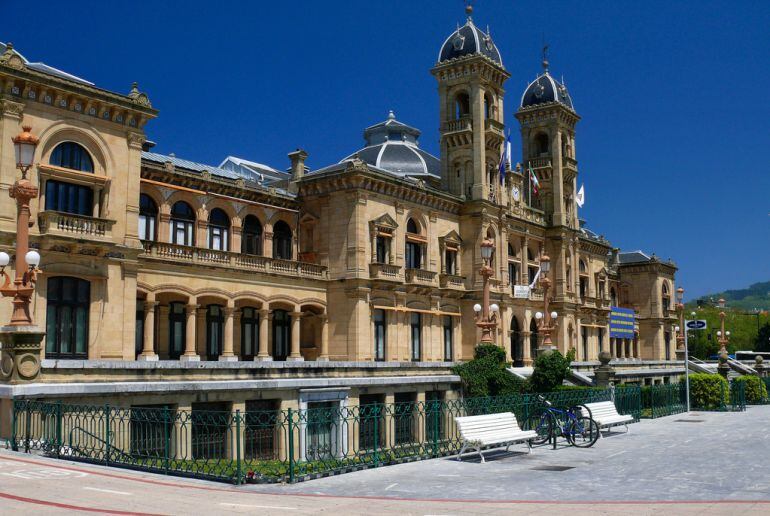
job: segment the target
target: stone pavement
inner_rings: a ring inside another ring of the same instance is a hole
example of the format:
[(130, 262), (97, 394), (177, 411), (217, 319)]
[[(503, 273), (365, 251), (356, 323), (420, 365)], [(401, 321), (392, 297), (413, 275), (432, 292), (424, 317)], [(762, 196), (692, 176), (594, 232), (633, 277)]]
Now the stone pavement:
[(90, 465), (0, 450), (0, 514), (59, 514), (70, 513), (141, 514), (221, 514), (225, 513), (302, 514), (332, 513), (339, 514), (549, 514), (568, 511), (570, 515), (597, 514), (674, 514), (678, 515), (737, 514), (770, 514), (770, 479), (765, 466), (770, 458), (770, 434), (766, 430), (770, 407), (752, 407), (745, 413), (697, 413), (678, 415), (632, 425), (630, 435), (619, 433), (601, 440), (591, 449), (539, 447), (529, 456), (519, 452), (492, 454), (485, 465), (470, 457), (461, 463), (451, 459), (437, 459), (353, 473), (291, 485), (257, 486), (234, 486)]

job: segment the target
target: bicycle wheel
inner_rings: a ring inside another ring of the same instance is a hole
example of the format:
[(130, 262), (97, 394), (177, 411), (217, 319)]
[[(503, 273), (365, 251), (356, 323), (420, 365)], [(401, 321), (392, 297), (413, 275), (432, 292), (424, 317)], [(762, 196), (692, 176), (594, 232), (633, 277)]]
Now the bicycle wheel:
[(590, 447), (599, 439), (599, 428), (598, 423), (594, 420), (584, 416), (580, 416), (570, 421), (567, 431), (567, 438), (571, 445), (578, 447)]
[(537, 413), (530, 416), (525, 425), (525, 430), (533, 430), (537, 433), (537, 437), (530, 442), (535, 445), (544, 444), (550, 438), (553, 428), (553, 418), (550, 413), (543, 411), (544, 412)]

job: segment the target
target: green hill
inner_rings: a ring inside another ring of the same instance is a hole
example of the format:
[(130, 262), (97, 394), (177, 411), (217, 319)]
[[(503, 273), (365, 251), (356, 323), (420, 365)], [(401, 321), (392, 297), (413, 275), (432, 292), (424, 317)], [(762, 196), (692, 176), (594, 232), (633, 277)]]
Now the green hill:
[(746, 311), (761, 310), (765, 311), (770, 310), (770, 281), (756, 283), (744, 289), (735, 289), (703, 296), (694, 300), (693, 303), (700, 305), (714, 305), (720, 297), (725, 298), (727, 306), (737, 309)]

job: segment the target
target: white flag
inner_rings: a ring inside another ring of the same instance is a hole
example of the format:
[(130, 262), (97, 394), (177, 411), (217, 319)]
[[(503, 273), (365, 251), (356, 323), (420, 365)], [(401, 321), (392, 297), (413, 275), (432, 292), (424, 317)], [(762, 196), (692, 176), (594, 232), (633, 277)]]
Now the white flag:
[(541, 273), (541, 269), (539, 267), (536, 273), (529, 286), (530, 290), (535, 288), (535, 286), (538, 280)]
[(578, 207), (582, 208), (583, 207), (585, 202), (584, 185), (581, 185), (581, 186), (575, 197), (575, 201), (578, 206)]

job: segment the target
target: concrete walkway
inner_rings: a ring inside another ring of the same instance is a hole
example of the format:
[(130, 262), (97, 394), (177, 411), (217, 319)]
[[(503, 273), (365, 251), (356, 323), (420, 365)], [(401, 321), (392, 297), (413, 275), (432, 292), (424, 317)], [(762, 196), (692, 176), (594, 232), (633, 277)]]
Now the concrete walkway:
[(45, 458), (0, 450), (0, 514), (62, 514), (66, 513), (139, 514), (222, 514), (226, 513), (301, 514), (333, 513), (340, 514), (548, 514), (567, 511), (571, 514), (666, 514), (689, 515), (718, 514), (770, 514), (770, 478), (765, 473), (770, 454), (770, 434), (766, 430), (770, 407), (753, 407), (745, 413), (700, 413), (684, 414), (633, 425), (630, 435), (617, 434), (599, 441), (593, 449), (538, 448), (529, 456), (519, 453), (496, 453), (483, 465), (476, 459), (459, 462), (448, 458), (387, 467), (291, 485), (239, 487)]

